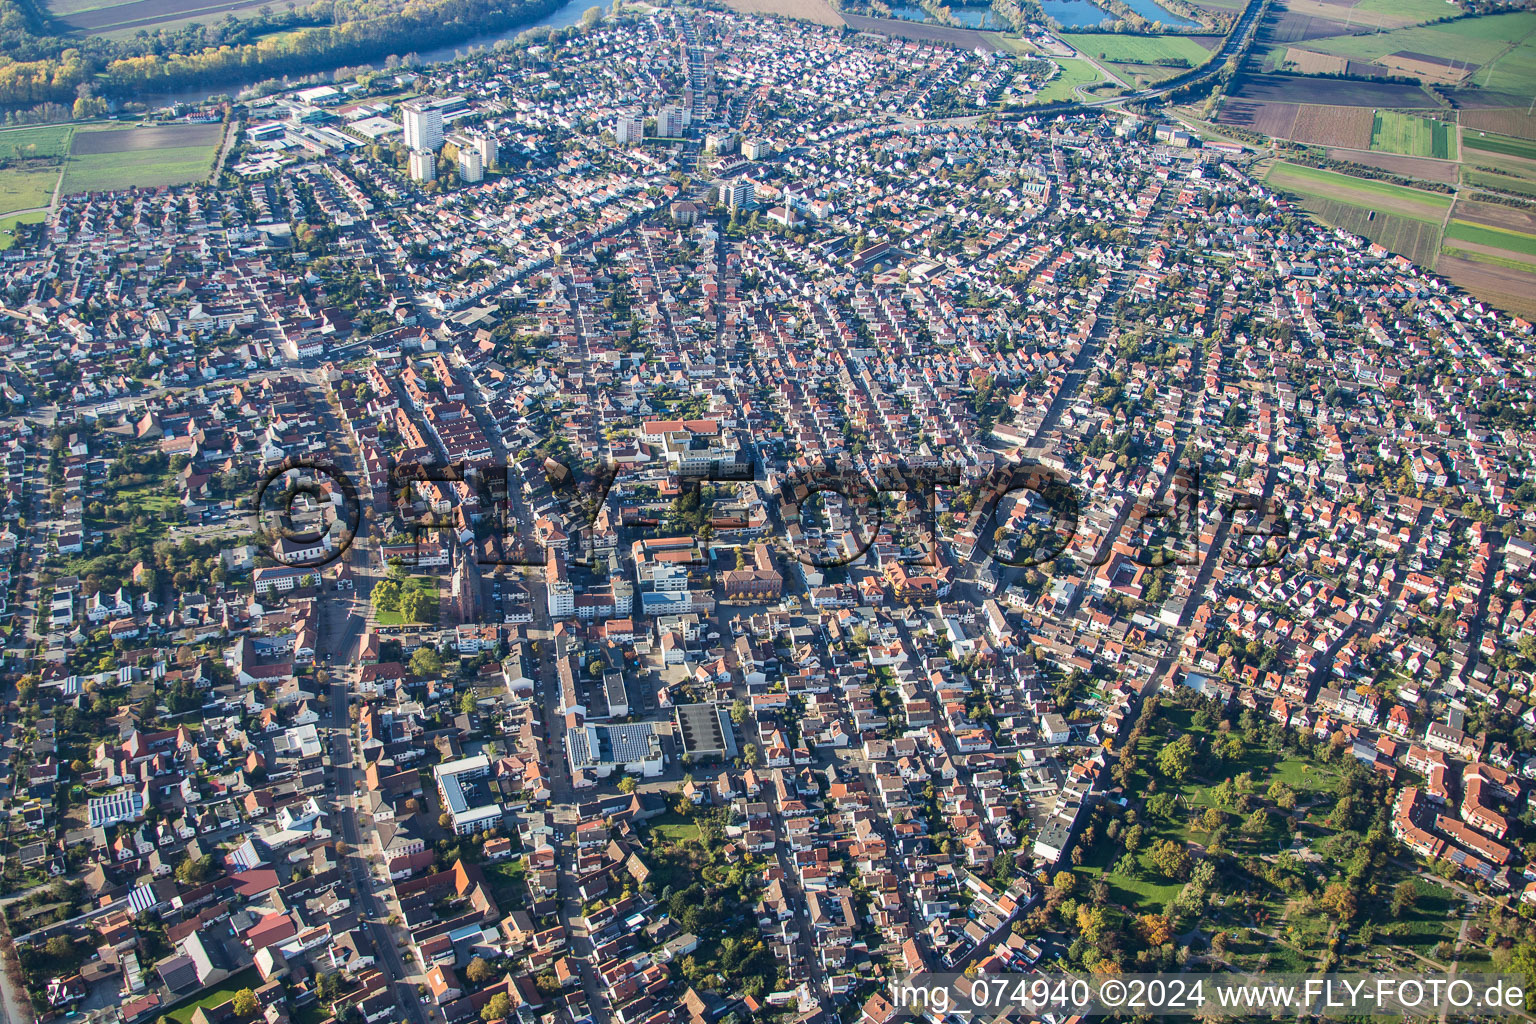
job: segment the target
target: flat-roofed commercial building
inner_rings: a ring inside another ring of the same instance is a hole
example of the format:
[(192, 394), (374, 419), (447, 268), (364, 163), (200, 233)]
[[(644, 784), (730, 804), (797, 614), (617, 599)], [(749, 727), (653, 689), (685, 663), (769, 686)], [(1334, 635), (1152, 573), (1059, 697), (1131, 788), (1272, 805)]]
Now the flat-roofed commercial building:
[(628, 724), (588, 724), (566, 730), (567, 753), (572, 774), (587, 773), (598, 778), (606, 778), (616, 769), (646, 777), (656, 777), (664, 770), (665, 759), (660, 737), (652, 723)]
[(726, 706), (717, 702), (678, 705), (675, 709), (675, 716), (683, 754), (693, 760), (732, 759), (739, 755), (733, 728)]

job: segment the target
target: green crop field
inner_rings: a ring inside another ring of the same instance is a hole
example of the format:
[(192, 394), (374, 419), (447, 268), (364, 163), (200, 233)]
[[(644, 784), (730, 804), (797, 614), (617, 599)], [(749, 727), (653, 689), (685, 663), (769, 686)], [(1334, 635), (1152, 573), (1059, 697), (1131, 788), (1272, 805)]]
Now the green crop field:
[(1536, 258), (1536, 235), (1453, 219), (1445, 232), (1446, 239), (1474, 243)]
[(1462, 171), (1462, 183), (1478, 187), (1536, 197), (1536, 181), (1509, 174), (1467, 169), (1464, 164)]
[(78, 154), (71, 156), (65, 171), (63, 190), (64, 194), (121, 189), (132, 187), (162, 187), (204, 180), (209, 176), (217, 146), (193, 146), (106, 153)]
[(1419, 22), (1431, 21), (1445, 17), (1449, 11), (1455, 11), (1442, 0), (1361, 0), (1352, 7), (1353, 11), (1377, 14), (1386, 14), (1409, 19)]
[(1464, 149), (1491, 152), (1528, 159), (1536, 160), (1536, 142), (1505, 136), (1484, 133), (1467, 129), (1463, 134)]
[(36, 127), (0, 130), (0, 163), (21, 160), (60, 159), (67, 154), (74, 127), (69, 125), (52, 125)]
[(1182, 36), (1147, 36), (1120, 34), (1069, 34), (1061, 36), (1065, 41), (1090, 57), (1116, 63), (1156, 64), (1160, 60), (1184, 60), (1192, 68), (1209, 58), (1209, 51), (1190, 38)]
[(1273, 165), (1265, 179), (1269, 185), (1302, 195), (1323, 199), (1372, 211), (1433, 223), (1438, 227), (1452, 201), (1448, 196), (1303, 166), (1281, 161)]
[(1447, 23), (1404, 28), (1359, 35), (1341, 35), (1309, 40), (1306, 45), (1309, 49), (1365, 60), (1376, 60), (1388, 54), (1404, 51), (1452, 57), (1484, 66), (1473, 79), (1479, 84), (1486, 85), (1481, 76), (1510, 49), (1512, 40), (1520, 40), (1536, 29), (1536, 13), (1520, 12), (1461, 19)]
[(1372, 150), (1415, 156), (1454, 159), (1456, 155), (1455, 124), (1389, 111), (1377, 111), (1374, 116), (1371, 144)]

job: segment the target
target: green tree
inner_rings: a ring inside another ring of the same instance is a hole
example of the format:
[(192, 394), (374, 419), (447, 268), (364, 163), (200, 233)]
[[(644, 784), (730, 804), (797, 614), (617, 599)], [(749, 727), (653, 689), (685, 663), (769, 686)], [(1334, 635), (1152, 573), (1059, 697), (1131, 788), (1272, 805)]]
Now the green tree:
[(1165, 878), (1181, 880), (1187, 877), (1190, 868), (1191, 858), (1183, 843), (1164, 839), (1154, 844), (1151, 851), (1152, 864)]
[(1524, 988), (1526, 1010), (1536, 1009), (1536, 942), (1527, 940), (1519, 943), (1508, 953), (1508, 970), (1521, 976), (1526, 982)]
[(509, 997), (504, 993), (498, 993), (489, 1000), (482, 1009), (480, 1016), (483, 1021), (489, 1022), (509, 1019), (512, 1009)]
[(191, 885), (204, 881), (211, 872), (214, 864), (212, 855), (206, 855), (199, 858), (186, 858), (175, 868), (175, 878), (181, 883)]
[(72, 970), (76, 963), (77, 955), (74, 944), (67, 936), (55, 935), (46, 942), (44, 948), (47, 955), (55, 961), (65, 970)]
[(418, 623), (429, 621), (432, 605), (436, 598), (422, 590), (416, 589), (403, 594), (400, 603), (400, 611), (403, 617), (411, 622)]
[(633, 794), (636, 790), (638, 785), (637, 780), (632, 776), (626, 775), (619, 780), (618, 788), (621, 793), (628, 794)]
[(370, 600), (376, 613), (387, 612), (399, 612), (401, 607), (402, 589), (400, 583), (391, 579), (387, 579), (376, 584), (371, 593)]
[(443, 660), (434, 648), (427, 646), (423, 646), (414, 652), (410, 660), (410, 669), (415, 676), (424, 679), (441, 677), (443, 670)]
[(468, 980), (477, 985), (483, 984), (495, 976), (496, 971), (483, 957), (473, 957), (466, 969), (466, 976)]
[(242, 988), (235, 993), (232, 1001), (235, 1014), (240, 1017), (252, 1017), (260, 1010), (260, 1005), (253, 990), (249, 988)]
[(1188, 774), (1193, 764), (1194, 752), (1187, 739), (1182, 738), (1162, 748), (1157, 755), (1157, 763), (1160, 771), (1169, 778), (1175, 781), (1183, 781)]

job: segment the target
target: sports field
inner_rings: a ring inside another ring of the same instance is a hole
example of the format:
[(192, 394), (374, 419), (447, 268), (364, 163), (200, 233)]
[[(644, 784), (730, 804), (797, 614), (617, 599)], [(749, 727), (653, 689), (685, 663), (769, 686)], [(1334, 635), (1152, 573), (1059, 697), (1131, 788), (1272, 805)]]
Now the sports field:
[(1312, 168), (1281, 161), (1272, 166), (1265, 180), (1269, 185), (1303, 195), (1329, 200), (1373, 211), (1439, 224), (1452, 201), (1444, 195)]
[(1454, 124), (1390, 111), (1377, 111), (1374, 116), (1370, 149), (1413, 156), (1456, 159), (1456, 128)]

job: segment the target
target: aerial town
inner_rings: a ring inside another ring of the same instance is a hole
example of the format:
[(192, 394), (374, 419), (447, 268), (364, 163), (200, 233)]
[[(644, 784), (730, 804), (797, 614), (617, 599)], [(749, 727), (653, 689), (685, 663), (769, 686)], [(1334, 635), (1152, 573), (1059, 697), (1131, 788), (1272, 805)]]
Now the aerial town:
[(1364, 238), (1319, 226), (1250, 172), (1250, 153), (1131, 109), (976, 118), (965, 111), (1041, 87), (1031, 63), (987, 52), (728, 11), (661, 9), (600, 20), (562, 38), (274, 94), (242, 106), (228, 165), (241, 184), (74, 194), (0, 261), (3, 447), (3, 1011), (10, 1024), (68, 1018), (98, 1024), (746, 1024), (888, 1024), (890, 979), (916, 972), (1444, 969), (1466, 958), (1536, 975), (1536, 386), (1532, 326)]

